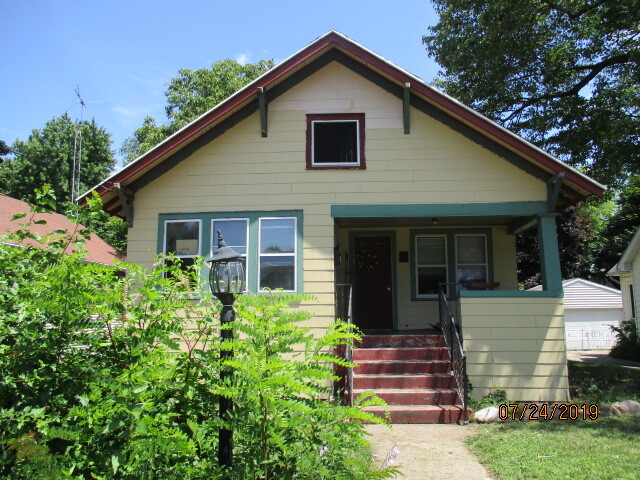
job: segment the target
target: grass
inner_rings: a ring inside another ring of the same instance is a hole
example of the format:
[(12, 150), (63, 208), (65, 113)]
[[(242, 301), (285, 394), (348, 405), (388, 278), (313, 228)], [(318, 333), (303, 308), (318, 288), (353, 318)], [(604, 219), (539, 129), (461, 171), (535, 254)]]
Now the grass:
[[(572, 421), (548, 420), (482, 425), (479, 434), (467, 439), (467, 443), (483, 462), (503, 480), (536, 479), (552, 480), (565, 479), (614, 480), (637, 479), (640, 454), (640, 415), (601, 417), (596, 420)], [(640, 371), (628, 369), (616, 366), (569, 362), (569, 379), (572, 402), (577, 404), (610, 403), (626, 399), (640, 400)]]
[(618, 401), (628, 399), (640, 401), (640, 370), (625, 368), (613, 365), (606, 365), (569, 361), (568, 364), (570, 391), (574, 403), (614, 403)]
[(472, 450), (479, 455), (483, 462), (503, 480), (537, 479), (552, 480), (560, 479), (583, 480), (637, 480), (640, 454), (640, 415), (629, 415), (603, 418), (593, 421), (564, 422), (560, 421), (537, 421), (482, 425), (481, 433), (466, 440)]

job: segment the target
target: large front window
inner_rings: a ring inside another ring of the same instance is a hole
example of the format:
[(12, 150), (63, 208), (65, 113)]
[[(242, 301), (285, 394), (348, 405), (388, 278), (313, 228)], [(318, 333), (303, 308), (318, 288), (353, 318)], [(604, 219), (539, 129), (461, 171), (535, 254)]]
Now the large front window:
[[(163, 230), (163, 243), (159, 245), (159, 250), (177, 255), (185, 267), (193, 264), (196, 256), (208, 258), (217, 250), (217, 235), (220, 230), (226, 245), (245, 258), (246, 270), (246, 287), (248, 291), (256, 292), (277, 289), (294, 292), (301, 290), (301, 267), (302, 253), (299, 246), (302, 233), (302, 211), (275, 211), (271, 212), (203, 213), (197, 215), (179, 214), (161, 214), (159, 225)], [(203, 266), (202, 277), (206, 278), (208, 274), (207, 267)]]
[[(437, 297), (440, 284), (457, 284), (458, 289), (463, 290), (482, 288), (482, 284), (490, 283), (490, 241), (491, 237), (489, 229), (463, 229), (457, 230), (439, 229), (411, 231), (412, 247), (412, 299), (432, 299)], [(444, 290), (449, 293), (448, 288)]]

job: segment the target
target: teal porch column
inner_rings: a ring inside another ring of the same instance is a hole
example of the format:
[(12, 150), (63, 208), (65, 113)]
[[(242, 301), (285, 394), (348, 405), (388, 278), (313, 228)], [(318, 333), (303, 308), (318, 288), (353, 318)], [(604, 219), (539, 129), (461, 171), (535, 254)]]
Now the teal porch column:
[(537, 220), (538, 236), (540, 248), (540, 260), (543, 286), (543, 290), (552, 292), (558, 296), (562, 296), (563, 292), (557, 235), (555, 213), (539, 214)]

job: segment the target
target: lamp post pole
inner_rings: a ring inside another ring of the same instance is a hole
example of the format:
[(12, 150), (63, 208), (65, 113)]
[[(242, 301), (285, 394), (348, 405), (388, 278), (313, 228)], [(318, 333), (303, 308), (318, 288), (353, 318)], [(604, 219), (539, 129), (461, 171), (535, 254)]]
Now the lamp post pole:
[[(233, 330), (232, 323), (235, 319), (235, 312), (233, 308), (233, 304), (235, 300), (235, 294), (219, 294), (218, 297), (223, 305), (220, 315), (221, 325), (221, 343), (233, 339)], [(218, 461), (219, 465), (230, 467), (232, 464), (232, 453), (233, 431), (222, 427), (219, 432)], [(223, 385), (229, 380), (233, 372), (224, 366), (225, 361), (233, 358), (233, 350), (229, 349), (222, 349), (220, 355), (221, 363), (220, 378)], [(225, 418), (228, 411), (232, 410), (233, 406), (231, 398), (221, 395), (219, 399), (219, 415), (221, 419)]]
[[(220, 300), (223, 306), (220, 314), (221, 326), (221, 344), (233, 339), (233, 323), (235, 316), (233, 305), (236, 295), (242, 293), (244, 289), (244, 259), (231, 248), (226, 246), (220, 230), (218, 230), (218, 250), (212, 255), (209, 280), (212, 294)], [(219, 432), (218, 461), (219, 465), (228, 467), (232, 466), (232, 451), (233, 431), (222, 427)], [(224, 366), (225, 362), (234, 356), (231, 347), (222, 347), (220, 355), (220, 380), (223, 385), (228, 382), (232, 374), (231, 369)], [(219, 399), (219, 417), (224, 420), (228, 412), (232, 410), (233, 406), (231, 398), (221, 395)]]

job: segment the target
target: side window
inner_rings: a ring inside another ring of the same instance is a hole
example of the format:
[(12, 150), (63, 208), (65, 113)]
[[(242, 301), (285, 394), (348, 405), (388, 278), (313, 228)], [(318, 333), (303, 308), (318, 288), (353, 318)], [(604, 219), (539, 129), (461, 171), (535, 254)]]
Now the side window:
[(418, 236), (415, 243), (416, 273), (417, 297), (426, 298), (436, 296), (438, 293), (439, 283), (448, 283), (447, 266), (447, 241), (446, 236)]
[(200, 254), (201, 226), (201, 220), (165, 220), (164, 243), (164, 253), (171, 254), (180, 259), (181, 268), (185, 270), (194, 264), (194, 259)]
[(295, 291), (297, 282), (296, 276), (297, 238), (296, 218), (259, 218), (259, 248), (258, 271), (258, 290), (281, 288), (286, 291)]
[(477, 283), (486, 283), (488, 280), (488, 271), (486, 245), (486, 237), (483, 235), (456, 235), (456, 281), (459, 285), (461, 289), (470, 289), (472, 284)]
[(364, 146), (364, 114), (307, 114), (307, 169), (338, 168), (352, 168), (365, 169)]

